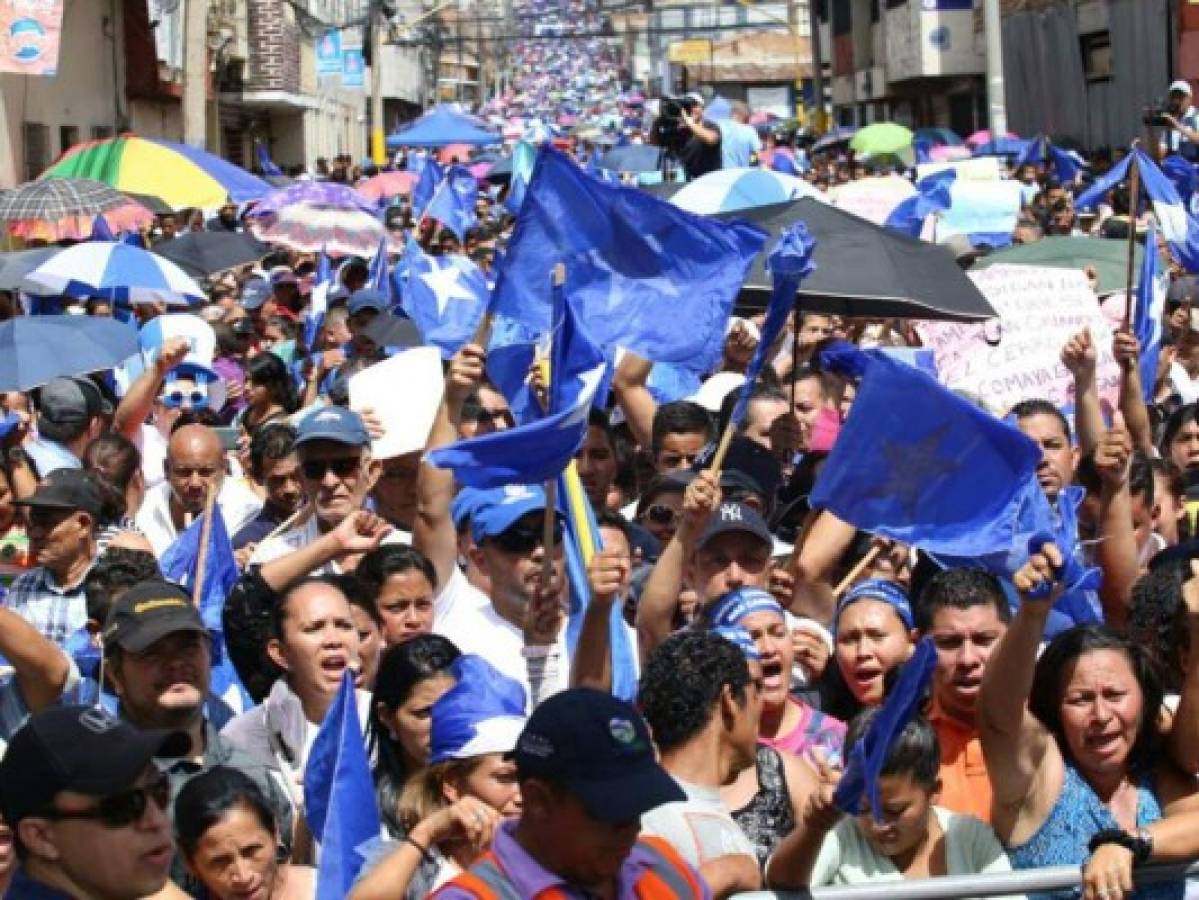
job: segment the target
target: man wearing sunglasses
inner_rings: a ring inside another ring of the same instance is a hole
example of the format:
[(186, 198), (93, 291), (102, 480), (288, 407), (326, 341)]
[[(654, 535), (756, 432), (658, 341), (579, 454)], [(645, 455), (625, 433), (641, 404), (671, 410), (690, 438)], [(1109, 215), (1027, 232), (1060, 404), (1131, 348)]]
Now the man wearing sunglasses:
[(227, 533), (233, 535), (258, 514), (263, 502), (239, 482), (226, 478), (225, 454), (216, 431), (204, 425), (190, 424), (179, 428), (170, 437), (164, 467), (167, 481), (149, 490), (136, 517), (137, 526), (150, 542), (157, 556), (161, 556), (187, 527), (204, 511), (209, 490), (217, 491), (216, 505), (224, 517)]
[(155, 757), (177, 757), (187, 752), (189, 741), (184, 733), (139, 730), (94, 707), (66, 706), (50, 709), (31, 718), (15, 735), (0, 766), (0, 810), (13, 833), (16, 853), (21, 865), (6, 896), (13, 898), (94, 898), (98, 900), (133, 900), (155, 894), (165, 886), (174, 852), (169, 813), (170, 783), (154, 764)]

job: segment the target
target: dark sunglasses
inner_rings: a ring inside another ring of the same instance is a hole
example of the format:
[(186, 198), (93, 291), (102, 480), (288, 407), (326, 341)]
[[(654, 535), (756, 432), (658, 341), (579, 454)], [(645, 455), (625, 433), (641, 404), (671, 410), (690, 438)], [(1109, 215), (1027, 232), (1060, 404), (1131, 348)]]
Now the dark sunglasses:
[(150, 784), (111, 795), (102, 799), (93, 807), (87, 810), (67, 811), (52, 808), (44, 813), (43, 817), (52, 820), (93, 820), (108, 828), (122, 828), (141, 821), (151, 800), (161, 811), (166, 811), (170, 804), (170, 780), (165, 774)]
[(645, 516), (647, 520), (655, 524), (666, 526), (674, 524), (677, 516), (676, 511), (670, 507), (659, 504), (655, 504), (648, 507), (645, 512)]
[(304, 477), (313, 481), (323, 480), (327, 471), (331, 470), (339, 478), (346, 478), (357, 473), (361, 462), (361, 457), (343, 457), (341, 458), (310, 460), (301, 462), (301, 467)]
[[(529, 553), (544, 543), (543, 528), (541, 524), (517, 524), (504, 531), (492, 539), (497, 547), (504, 552), (515, 554)], [(553, 542), (555, 546), (561, 543), (563, 535), (563, 525), (561, 521), (556, 519), (554, 525)]]
[(159, 399), (164, 406), (171, 409), (180, 408), (186, 402), (194, 409), (202, 409), (207, 408), (209, 400), (207, 393), (198, 390), (193, 392), (174, 391), (161, 395)]

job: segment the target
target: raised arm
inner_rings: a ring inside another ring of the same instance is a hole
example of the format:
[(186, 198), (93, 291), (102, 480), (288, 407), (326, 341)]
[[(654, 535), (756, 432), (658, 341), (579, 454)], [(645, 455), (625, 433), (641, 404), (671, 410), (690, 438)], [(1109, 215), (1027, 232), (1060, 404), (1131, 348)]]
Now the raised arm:
[(1085, 455), (1091, 453), (1097, 445), (1104, 429), (1097, 382), (1097, 350), (1088, 327), (1068, 339), (1061, 352), (1061, 362), (1072, 374), (1075, 386), (1075, 415), (1077, 438), (1080, 452)]
[[(417, 509), (413, 531), (413, 545), (430, 559), (434, 566), (440, 591), (448, 584), (457, 563), (457, 537), (450, 511), (455, 489), (453, 472), (440, 469), (422, 461), (417, 482)], [(445, 391), (426, 444), (426, 452), (458, 441), (463, 403), (484, 377), (486, 356), (484, 349), (475, 344), (466, 344), (451, 359), (445, 386)]]
[(1113, 353), (1121, 369), (1119, 408), (1132, 439), (1134, 448), (1151, 455), (1155, 452), (1150, 418), (1143, 397), (1143, 382), (1141, 378), (1139, 365), (1140, 345), (1135, 335), (1126, 331), (1116, 331), (1113, 341)]
[(611, 692), (612, 677), (611, 640), (610, 625), (613, 606), (627, 591), (631, 566), (628, 556), (623, 550), (605, 549), (595, 553), (588, 566), (588, 580), (590, 595), (574, 657), (571, 664), (570, 687), (587, 687), (606, 692)]
[(640, 447), (646, 450), (651, 449), (653, 421), (656, 410), (656, 404), (646, 384), (654, 363), (627, 351), (613, 374), (612, 388), (616, 401), (623, 411), (635, 439)]
[(1097, 559), (1103, 571), (1103, 580), (1099, 593), (1106, 623), (1118, 628), (1126, 623), (1130, 605), (1132, 588), (1139, 574), (1137, 544), (1132, 519), (1131, 497), (1128, 483), (1132, 446), (1129, 434), (1118, 415), (1116, 425), (1104, 434), (1095, 452), (1095, 465), (1102, 482), (1100, 497), (1100, 540), (1097, 546)]
[(162, 387), (167, 374), (184, 360), (190, 349), (187, 339), (182, 337), (174, 337), (166, 340), (154, 361), (130, 386), (114, 413), (113, 430), (131, 439), (135, 438), (141, 426), (145, 422)]
[(790, 568), (794, 579), (794, 591), (790, 610), (798, 616), (810, 618), (827, 627), (831, 625), (836, 605), (832, 581), (837, 565), (856, 536), (856, 528), (840, 519), (828, 510), (821, 510), (801, 539), (801, 545), (791, 558)]
[(69, 659), (61, 649), (46, 638), (19, 614), (7, 608), (0, 607), (0, 653), (13, 666), (17, 686), (25, 705), (32, 714), (53, 704), (61, 697), (70, 669)]

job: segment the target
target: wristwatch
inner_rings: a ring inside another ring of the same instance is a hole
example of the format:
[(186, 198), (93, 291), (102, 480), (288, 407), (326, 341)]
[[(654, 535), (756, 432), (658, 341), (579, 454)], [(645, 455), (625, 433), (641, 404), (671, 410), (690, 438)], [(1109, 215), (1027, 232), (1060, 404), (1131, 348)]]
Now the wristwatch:
[(1100, 846), (1106, 844), (1115, 844), (1123, 847), (1132, 853), (1134, 864), (1139, 865), (1148, 862), (1152, 855), (1153, 849), (1153, 838), (1147, 829), (1141, 828), (1132, 834), (1119, 829), (1103, 829), (1094, 834), (1088, 844), (1088, 849), (1092, 854)]

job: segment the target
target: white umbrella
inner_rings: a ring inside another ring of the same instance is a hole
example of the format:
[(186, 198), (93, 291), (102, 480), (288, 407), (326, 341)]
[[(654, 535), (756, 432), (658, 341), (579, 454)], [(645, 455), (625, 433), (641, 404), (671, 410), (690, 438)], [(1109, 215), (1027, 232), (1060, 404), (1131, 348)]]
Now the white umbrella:
[(132, 245), (113, 242), (88, 242), (71, 246), (27, 274), (21, 283), (21, 290), (40, 296), (62, 295), (83, 298), (103, 298), (113, 302), (142, 303), (160, 302), (173, 306), (185, 306), (206, 300), (205, 292), (178, 266), (164, 258)]
[(768, 169), (747, 167), (719, 170), (706, 174), (685, 185), (670, 198), (670, 202), (680, 208), (698, 214), (708, 215), (787, 202), (806, 197), (813, 197), (827, 203), (826, 195), (804, 180)]

